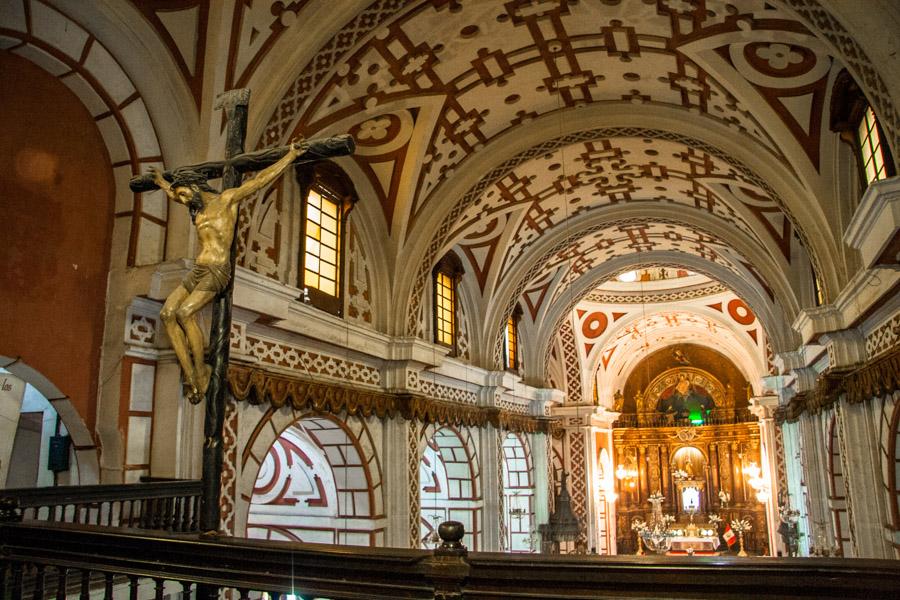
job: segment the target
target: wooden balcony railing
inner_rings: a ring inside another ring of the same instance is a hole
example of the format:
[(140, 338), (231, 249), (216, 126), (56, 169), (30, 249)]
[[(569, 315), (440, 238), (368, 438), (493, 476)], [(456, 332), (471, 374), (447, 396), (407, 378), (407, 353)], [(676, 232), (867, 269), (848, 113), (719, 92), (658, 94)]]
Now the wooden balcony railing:
[(812, 599), (894, 598), (900, 587), (900, 562), (850, 559), (595, 556), (480, 553), (454, 547), (461, 534), (461, 528), (453, 535), (442, 534), (443, 546), (434, 551), (362, 548), (251, 540), (70, 524), (33, 522), (0, 524), (0, 599), (19, 600), (23, 598), (162, 598), (180, 593), (183, 598), (218, 599), (225, 589), (235, 599), (269, 598), (287, 600), (290, 596), (336, 600), (454, 599), (463, 600), (534, 599), (549, 600), (619, 598), (801, 598)]
[(174, 480), (118, 485), (68, 486), (20, 489), (0, 489), (0, 497), (9, 508), (18, 508), (24, 520), (70, 523), (116, 527), (128, 527), (183, 532), (197, 531), (201, 485), (199, 480)]

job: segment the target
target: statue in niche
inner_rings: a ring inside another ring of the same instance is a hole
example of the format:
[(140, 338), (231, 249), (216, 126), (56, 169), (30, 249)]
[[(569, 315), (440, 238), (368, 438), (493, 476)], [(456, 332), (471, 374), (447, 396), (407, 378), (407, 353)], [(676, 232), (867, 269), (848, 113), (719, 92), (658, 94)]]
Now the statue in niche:
[(685, 374), (680, 374), (676, 384), (661, 395), (657, 410), (663, 413), (673, 413), (676, 419), (687, 419), (704, 421), (708, 413), (715, 405), (713, 400), (705, 390), (693, 385)]
[(624, 396), (620, 390), (616, 390), (614, 394), (613, 401), (613, 411), (622, 412), (624, 405)]
[(210, 379), (212, 368), (205, 362), (203, 333), (197, 321), (197, 314), (227, 287), (232, 277), (230, 251), (234, 234), (239, 202), (247, 199), (280, 176), (306, 148), (294, 142), (281, 159), (255, 174), (238, 187), (218, 192), (208, 185), (206, 175), (200, 172), (183, 169), (175, 172), (170, 182), (159, 170), (153, 169), (154, 182), (170, 200), (187, 206), (197, 231), (199, 246), (193, 269), (167, 298), (160, 314), (182, 370), (188, 398), (195, 405), (204, 398)]

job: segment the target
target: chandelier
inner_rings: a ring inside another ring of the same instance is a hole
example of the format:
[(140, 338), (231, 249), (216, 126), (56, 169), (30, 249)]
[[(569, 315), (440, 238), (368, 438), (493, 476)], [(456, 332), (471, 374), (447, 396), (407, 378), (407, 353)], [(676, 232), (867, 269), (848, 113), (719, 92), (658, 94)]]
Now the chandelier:
[(634, 519), (632, 527), (638, 534), (642, 543), (650, 550), (659, 554), (664, 554), (670, 549), (674, 532), (668, 529), (668, 525), (675, 520), (673, 516), (663, 514), (662, 509), (663, 495), (658, 491), (648, 498), (652, 506), (649, 520), (645, 522), (639, 519)]

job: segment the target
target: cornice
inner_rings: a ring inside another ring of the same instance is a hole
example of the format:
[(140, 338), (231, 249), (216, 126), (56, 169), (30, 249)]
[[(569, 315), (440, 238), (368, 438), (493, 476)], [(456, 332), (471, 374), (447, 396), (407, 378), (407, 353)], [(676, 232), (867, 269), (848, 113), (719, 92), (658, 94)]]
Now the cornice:
[(519, 433), (552, 433), (556, 420), (544, 417), (516, 414), (499, 408), (467, 405), (431, 399), (419, 394), (397, 393), (367, 390), (344, 385), (310, 381), (305, 379), (271, 372), (259, 368), (230, 364), (228, 372), (229, 388), (236, 399), (256, 405), (269, 404), (276, 410), (288, 405), (297, 410), (312, 410), (324, 413), (357, 415), (365, 417), (375, 416), (382, 419), (400, 417), (404, 419), (449, 426), (483, 427), (491, 424), (496, 428)]
[(778, 424), (795, 422), (804, 413), (815, 415), (828, 409), (841, 399), (853, 404), (859, 403), (888, 394), (900, 389), (900, 347), (896, 347), (888, 353), (856, 368), (831, 369), (821, 374), (816, 380), (814, 389), (797, 394), (787, 403), (774, 411), (774, 418)]
[(860, 202), (843, 237), (844, 241), (847, 245), (860, 251), (864, 268), (873, 268), (879, 265), (898, 266), (897, 256), (886, 256), (885, 253), (895, 246), (897, 236), (900, 231), (900, 176), (870, 184)]

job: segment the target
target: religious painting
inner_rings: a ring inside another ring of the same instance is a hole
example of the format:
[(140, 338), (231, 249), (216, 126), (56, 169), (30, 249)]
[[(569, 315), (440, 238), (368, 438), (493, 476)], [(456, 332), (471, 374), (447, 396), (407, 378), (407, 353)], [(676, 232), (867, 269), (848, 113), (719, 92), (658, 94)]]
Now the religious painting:
[(692, 383), (685, 374), (680, 374), (676, 383), (665, 390), (660, 395), (657, 405), (657, 412), (666, 413), (673, 413), (678, 420), (687, 419), (696, 424), (702, 424), (711, 410), (715, 407), (715, 403), (708, 391), (700, 385)]
[(692, 367), (678, 367), (666, 371), (653, 380), (641, 396), (643, 406), (639, 406), (639, 412), (671, 415), (676, 421), (689, 421), (694, 424), (700, 425), (706, 422), (710, 413), (713, 409), (726, 407), (729, 403), (730, 398), (722, 384), (708, 372)]

